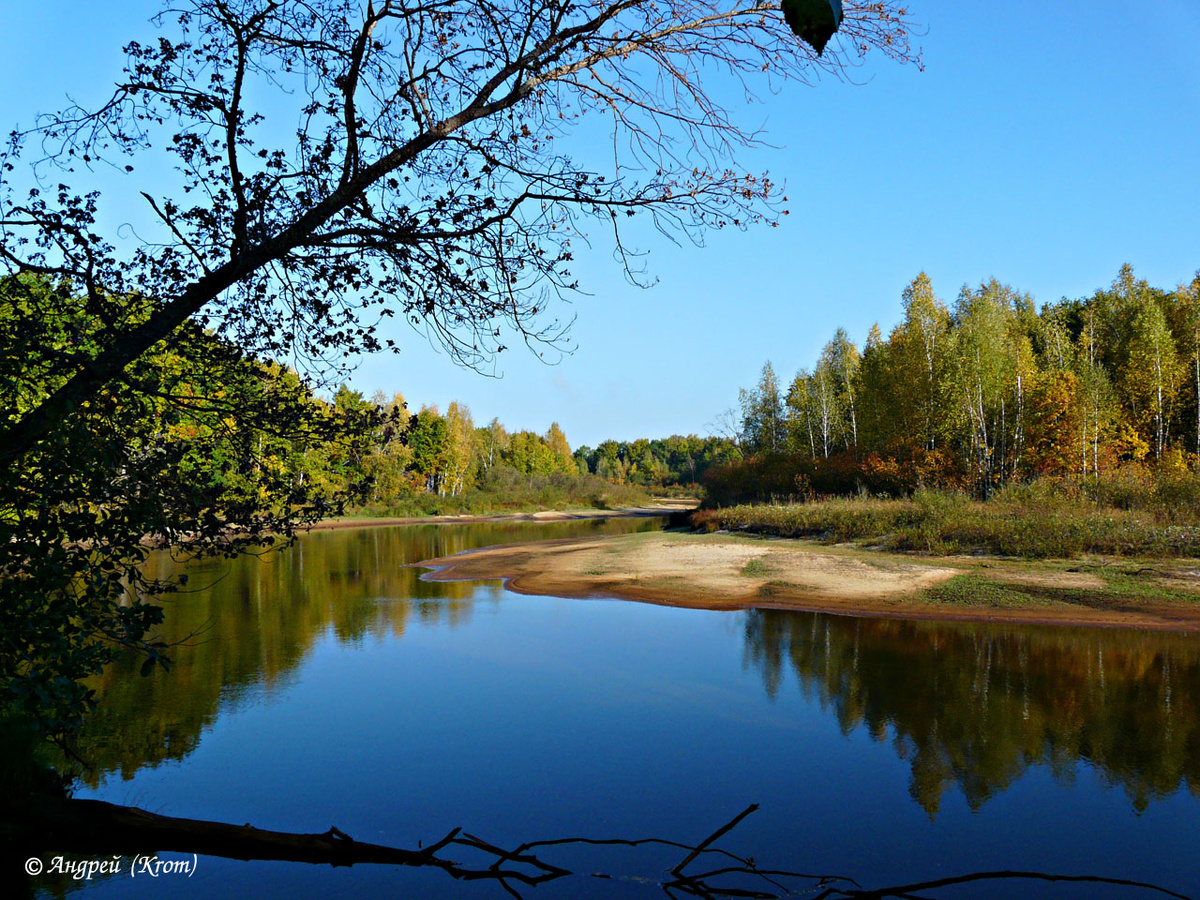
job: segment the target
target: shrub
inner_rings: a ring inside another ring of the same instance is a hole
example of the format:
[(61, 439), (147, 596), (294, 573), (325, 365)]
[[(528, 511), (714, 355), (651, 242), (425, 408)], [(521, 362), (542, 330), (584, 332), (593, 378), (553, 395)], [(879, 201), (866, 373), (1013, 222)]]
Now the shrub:
[(887, 549), (933, 553), (984, 553), (1032, 558), (1070, 557), (1088, 553), (1130, 556), (1200, 556), (1200, 525), (1195, 524), (1196, 510), (1189, 511), (1192, 524), (1164, 524), (1145, 512), (1097, 507), (1094, 503), (1063, 496), (1051, 485), (1006, 490), (989, 502), (974, 501), (959, 493), (920, 488), (910, 500), (868, 499), (835, 499), (786, 505), (760, 506), (743, 505), (697, 513), (692, 520), (704, 530), (728, 529), (781, 536), (875, 543)]

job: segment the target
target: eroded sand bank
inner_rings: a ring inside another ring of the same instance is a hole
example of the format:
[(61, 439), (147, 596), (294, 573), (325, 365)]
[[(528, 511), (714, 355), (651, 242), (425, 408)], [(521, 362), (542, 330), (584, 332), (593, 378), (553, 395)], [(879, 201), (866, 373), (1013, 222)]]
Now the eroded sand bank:
[[(1105, 563), (1069, 564), (966, 558), (925, 558), (799, 541), (759, 539), (720, 534), (644, 533), (514, 544), (425, 561), (415, 565), (435, 569), (427, 577), (433, 580), (505, 579), (512, 590), (528, 594), (585, 597), (610, 596), (669, 605), (713, 609), (768, 607), (890, 617), (1081, 624), (1200, 631), (1200, 572), (1175, 565), (1144, 577), (1134, 592), (1104, 578)], [(1161, 594), (1149, 589), (1156, 577), (1163, 586)]]

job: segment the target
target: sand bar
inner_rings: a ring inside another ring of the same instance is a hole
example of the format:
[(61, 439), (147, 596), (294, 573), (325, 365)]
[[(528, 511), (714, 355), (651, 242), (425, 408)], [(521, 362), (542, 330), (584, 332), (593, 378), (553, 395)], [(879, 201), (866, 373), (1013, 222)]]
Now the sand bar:
[(1156, 561), (1151, 570), (1127, 560), (1035, 561), (902, 555), (806, 541), (753, 538), (725, 534), (645, 533), (523, 543), (483, 549), (415, 564), (435, 570), (425, 576), (433, 580), (504, 579), (511, 590), (527, 594), (578, 597), (611, 597), (703, 609), (783, 608), (864, 616), (1085, 625), (1200, 631), (1200, 573), (1195, 562)]

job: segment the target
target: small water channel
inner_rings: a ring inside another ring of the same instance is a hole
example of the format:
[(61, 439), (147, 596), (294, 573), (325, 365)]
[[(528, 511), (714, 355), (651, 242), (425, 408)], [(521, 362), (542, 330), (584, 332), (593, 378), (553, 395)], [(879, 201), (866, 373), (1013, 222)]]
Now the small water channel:
[[(721, 846), (770, 868), (850, 877), (868, 888), (996, 869), (1138, 880), (1200, 897), (1200, 640), (1195, 636), (1122, 630), (907, 622), (764, 610), (713, 612), (623, 602), (520, 596), (495, 583), (429, 583), (405, 563), (489, 544), (657, 528), (657, 520), (617, 519), (568, 523), (393, 527), (312, 533), (283, 553), (190, 566), (192, 592), (169, 600), (167, 639), (184, 640), (171, 671), (140, 678), (133, 658), (112, 667), (98, 683), (104, 698), (80, 745), (95, 767), (76, 793), (161, 813), (311, 833), (335, 826), (360, 840), (415, 848), (458, 826), (502, 846), (579, 835), (697, 842), (752, 802), (761, 807), (721, 840)], [(501, 884), (456, 882), (441, 872), (369, 865), (345, 868), (200, 857), (193, 874), (136, 879), (123, 874), (79, 884), (95, 897), (508, 897)], [(572, 875), (529, 891), (533, 897), (663, 897), (664, 874), (679, 852), (565, 848), (560, 858), (574, 871), (612, 873), (611, 880)], [(1121, 897), (1157, 895), (1090, 883), (985, 881), (922, 897)], [(801, 897), (817, 882), (787, 883)]]

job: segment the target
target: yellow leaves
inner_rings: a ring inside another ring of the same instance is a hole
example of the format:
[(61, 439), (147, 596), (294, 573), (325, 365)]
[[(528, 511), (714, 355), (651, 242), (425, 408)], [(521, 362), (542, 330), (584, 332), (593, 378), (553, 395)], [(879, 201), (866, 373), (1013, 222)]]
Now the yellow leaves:
[(1150, 446), (1130, 423), (1124, 422), (1114, 443), (1118, 458), (1123, 461), (1132, 461), (1139, 462), (1144, 460), (1150, 452)]

